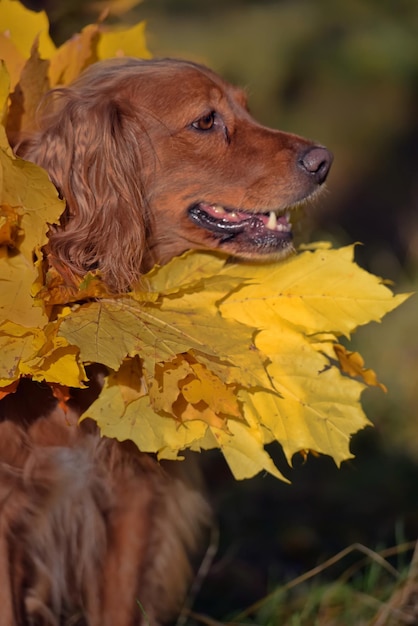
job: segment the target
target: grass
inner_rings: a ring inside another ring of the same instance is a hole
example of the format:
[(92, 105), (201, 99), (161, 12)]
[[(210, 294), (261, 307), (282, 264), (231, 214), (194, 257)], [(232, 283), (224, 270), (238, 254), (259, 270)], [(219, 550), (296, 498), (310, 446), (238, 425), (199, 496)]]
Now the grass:
[[(221, 621), (215, 620), (208, 616), (188, 610), (183, 613), (177, 625), (190, 624), (203, 624), (207, 626), (250, 624), (261, 626), (399, 626), (417, 623), (418, 612), (414, 598), (418, 587), (418, 549), (415, 542), (406, 542), (395, 547), (374, 551), (361, 544), (353, 544), (318, 566), (274, 589), (265, 597), (240, 612)], [(361, 556), (349, 565), (338, 578), (331, 582), (324, 582), (328, 572), (337, 564), (342, 564), (356, 554)], [(404, 567), (404, 554), (413, 552), (412, 559), (408, 567)], [(398, 562), (399, 569), (390, 562), (395, 558)]]

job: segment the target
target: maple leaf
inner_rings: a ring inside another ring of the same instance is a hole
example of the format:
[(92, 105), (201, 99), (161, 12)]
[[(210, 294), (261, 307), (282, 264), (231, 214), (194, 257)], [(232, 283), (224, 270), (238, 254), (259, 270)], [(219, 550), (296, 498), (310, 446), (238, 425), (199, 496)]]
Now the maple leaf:
[(64, 386), (80, 387), (87, 378), (83, 367), (78, 360), (78, 347), (69, 345), (63, 338), (56, 336), (56, 329), (53, 324), (47, 324), (44, 329), (27, 327), (8, 321), (3, 321), (0, 325), (0, 348), (2, 355), (0, 366), (0, 386), (5, 387), (22, 376), (29, 376), (38, 381), (44, 380), (53, 383), (58, 383)]
[(26, 258), (20, 254), (14, 255), (9, 253), (4, 247), (0, 249), (0, 319), (5, 320), (11, 320), (24, 326), (33, 327), (31, 326), (40, 327), (46, 323), (47, 319), (42, 309), (35, 306), (31, 294), (32, 284), (36, 277), (36, 271), (32, 263), (28, 262)]
[(90, 65), (100, 60), (117, 56), (136, 56), (144, 58), (151, 58), (145, 42), (145, 23), (141, 22), (127, 29), (119, 29), (114, 32), (106, 27), (100, 22), (88, 25), (57, 48), (49, 36), (49, 26), (46, 13), (31, 11), (15, 0), (0, 0), (0, 57), (4, 62), (9, 72), (12, 92), (6, 115), (2, 118), (11, 136), (32, 127), (38, 106), (43, 96), (50, 87), (69, 84), (75, 79)]
[(47, 242), (48, 224), (56, 222), (66, 205), (58, 198), (58, 194), (44, 169), (22, 159), (12, 156), (8, 144), (1, 142), (0, 147), (0, 206), (13, 207), (15, 213), (20, 216), (20, 227), (22, 231), (22, 237), (16, 242), (16, 246), (26, 259), (31, 263), (33, 258), (33, 252)]
[(214, 252), (201, 252), (197, 253), (189, 251), (175, 259), (174, 263), (168, 263), (163, 266), (155, 266), (142, 280), (141, 287), (156, 293), (162, 293), (166, 296), (189, 290), (205, 289), (204, 279), (213, 277), (218, 275), (225, 265), (225, 256)]
[[(210, 307), (205, 308), (199, 293), (193, 296), (203, 305), (196, 310), (191, 307), (173, 306), (172, 299), (168, 308), (128, 297), (109, 299), (102, 298), (99, 302), (91, 302), (64, 313), (60, 323), (59, 334), (67, 339), (69, 343), (79, 346), (82, 360), (88, 362), (99, 362), (116, 371), (126, 356), (140, 355), (145, 368), (150, 375), (154, 375), (156, 365), (161, 362), (170, 361), (179, 354), (191, 351), (206, 364), (212, 363), (216, 375), (223, 374), (225, 383), (247, 380), (251, 382), (258, 382), (258, 377), (254, 374), (253, 367), (260, 369), (261, 361), (256, 349), (251, 350), (252, 341), (247, 328), (238, 324), (233, 324), (212, 312)], [(238, 360), (243, 351), (248, 353), (246, 357), (247, 367), (238, 368), (231, 358), (231, 353)], [(177, 299), (183, 305), (184, 296)], [(213, 341), (216, 334), (218, 341)]]
[(0, 309), (3, 319), (11, 320), (19, 324), (30, 326), (40, 326), (47, 321), (42, 308), (36, 307), (31, 294), (32, 285), (38, 276), (38, 270), (34, 263), (34, 255), (47, 241), (48, 223), (56, 222), (63, 209), (64, 204), (58, 197), (57, 191), (50, 181), (46, 172), (41, 168), (13, 156), (4, 133), (0, 138), (0, 216), (3, 216), (3, 237), (1, 242), (0, 255), (2, 268), (0, 274)]
[(285, 482), (289, 482), (287, 478), (280, 472), (264, 447), (266, 440), (266, 435), (262, 425), (255, 420), (250, 421), (249, 425), (235, 421), (228, 422), (228, 431), (211, 427), (207, 429), (204, 437), (200, 440), (196, 440), (190, 445), (191, 449), (197, 451), (216, 448), (220, 449), (234, 477), (239, 480), (250, 478), (263, 471), (269, 473)]
[(151, 402), (155, 410), (168, 415), (173, 415), (181, 422), (199, 419), (215, 427), (227, 429), (227, 419), (243, 419), (236, 395), (236, 386), (223, 383), (219, 378), (204, 365), (200, 363), (190, 354), (183, 354), (178, 356), (170, 362), (158, 364), (155, 369), (155, 378), (148, 381)]
[(241, 415), (234, 387), (226, 385), (215, 375), (202, 364), (190, 362), (190, 366), (191, 372), (179, 386), (182, 395), (189, 404), (198, 406), (203, 409), (205, 405), (211, 408), (216, 415), (222, 414), (231, 418), (234, 417), (240, 419)]
[(24, 64), (31, 54), (32, 47), (35, 41), (39, 41), (39, 51), (42, 58), (49, 58), (55, 51), (55, 46), (49, 35), (49, 23), (45, 11), (36, 12), (28, 9), (15, 0), (0, 0), (0, 57), (5, 61), (11, 77), (12, 89), (17, 84)]
[(49, 74), (51, 86), (66, 84), (70, 83), (79, 76), (81, 72), (94, 62), (98, 61), (97, 46), (100, 35), (100, 29), (97, 23), (92, 25), (88, 25), (79, 33), (74, 35), (72, 38), (61, 45), (51, 58), (50, 65)]
[(279, 264), (269, 264), (270, 271), (266, 273), (266, 265), (241, 264), (235, 268), (225, 267), (224, 274), (237, 275), (242, 279), (248, 278), (252, 282), (226, 298), (221, 307), (222, 314), (247, 324), (254, 325), (254, 312), (258, 327), (269, 327), (279, 319), (284, 320), (308, 334), (331, 332), (348, 336), (358, 326), (374, 321), (379, 321), (383, 315), (397, 307), (409, 296), (405, 294), (394, 296), (379, 278), (361, 269), (353, 262), (354, 245), (338, 249), (321, 249), (304, 252)]
[(49, 77), (51, 86), (71, 83), (76, 78), (91, 64), (103, 59), (112, 58), (116, 56), (135, 56), (145, 58), (151, 58), (145, 43), (145, 23), (141, 22), (127, 29), (120, 29), (114, 32), (108, 30), (99, 22), (85, 26), (81, 32), (76, 34), (69, 40), (63, 43), (50, 57)]
[(102, 392), (98, 398), (83, 415), (82, 419), (89, 418), (94, 419), (98, 424), (103, 435), (116, 438), (120, 441), (131, 440), (144, 452), (156, 452), (160, 458), (176, 459), (180, 451), (190, 446), (196, 440), (201, 440), (208, 426), (202, 421), (196, 421), (192, 423), (180, 424), (171, 418), (159, 414), (152, 407), (149, 396), (146, 391), (142, 374), (142, 369), (138, 359), (129, 359), (123, 363), (119, 371), (111, 374), (107, 377)]

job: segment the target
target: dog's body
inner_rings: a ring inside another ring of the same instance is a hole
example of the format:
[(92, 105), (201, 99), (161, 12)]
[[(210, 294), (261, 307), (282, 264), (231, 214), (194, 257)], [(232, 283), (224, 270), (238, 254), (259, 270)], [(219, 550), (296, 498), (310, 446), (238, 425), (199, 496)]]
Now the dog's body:
[[(222, 250), (239, 258), (281, 258), (292, 249), (288, 210), (312, 194), (324, 183), (332, 158), (327, 150), (299, 137), (266, 128), (256, 123), (246, 110), (244, 94), (207, 69), (185, 61), (120, 59), (93, 65), (73, 86), (57, 91), (44, 115), (39, 132), (21, 142), (20, 154), (46, 168), (68, 205), (60, 226), (51, 229), (47, 257), (70, 285), (89, 270), (98, 269), (108, 288), (119, 293), (136, 284), (144, 271), (190, 248)], [(210, 513), (198, 486), (187, 477), (187, 465), (172, 463), (164, 467), (127, 444), (100, 438), (94, 425), (86, 421), (78, 426), (78, 417), (100, 391), (101, 374), (94, 375), (88, 391), (74, 393), (66, 415), (46, 387), (26, 380), (0, 403), (0, 623), (5, 626), (59, 626), (65, 624), (93, 626), (127, 626), (162, 623), (179, 609), (191, 575), (188, 554), (195, 549)]]

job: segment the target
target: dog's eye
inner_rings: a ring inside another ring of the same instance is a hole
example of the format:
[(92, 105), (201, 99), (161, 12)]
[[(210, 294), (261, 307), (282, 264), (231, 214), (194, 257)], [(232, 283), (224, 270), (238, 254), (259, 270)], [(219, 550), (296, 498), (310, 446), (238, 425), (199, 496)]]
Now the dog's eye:
[(214, 127), (215, 123), (216, 114), (213, 110), (212, 112), (200, 118), (194, 122), (193, 121), (192, 126), (198, 130), (204, 131), (208, 131), (212, 129)]

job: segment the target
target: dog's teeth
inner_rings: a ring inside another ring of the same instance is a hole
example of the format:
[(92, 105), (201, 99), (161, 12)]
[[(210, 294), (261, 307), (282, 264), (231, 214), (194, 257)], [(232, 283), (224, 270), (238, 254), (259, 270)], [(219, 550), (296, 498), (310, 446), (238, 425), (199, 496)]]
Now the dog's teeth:
[(220, 215), (224, 214), (225, 212), (225, 208), (220, 205), (213, 205), (212, 208), (214, 213)]
[(233, 211), (229, 213), (229, 216), (232, 218), (237, 218), (238, 216), (236, 212)]
[(277, 221), (277, 217), (275, 213), (276, 212), (271, 211), (269, 215), (269, 218), (266, 225), (267, 229), (274, 230), (276, 230), (277, 226), (278, 226)]

